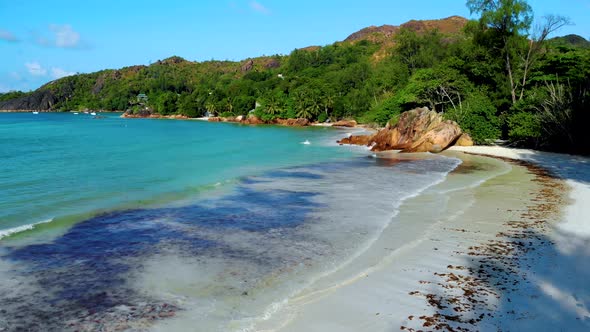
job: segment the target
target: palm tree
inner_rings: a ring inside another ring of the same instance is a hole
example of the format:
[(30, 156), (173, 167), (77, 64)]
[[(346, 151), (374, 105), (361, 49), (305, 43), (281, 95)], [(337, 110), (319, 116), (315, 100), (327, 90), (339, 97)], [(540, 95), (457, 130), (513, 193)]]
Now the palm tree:
[(296, 112), (298, 118), (302, 118), (309, 119), (312, 117), (312, 114), (310, 109), (306, 107), (304, 107), (299, 109), (298, 108), (297, 114)]
[(307, 97), (306, 91), (298, 90), (293, 93), (294, 94), (293, 98), (295, 103), (296, 116), (300, 118), (305, 118), (307, 119), (311, 117), (310, 109), (308, 108)]
[(216, 107), (214, 103), (210, 102), (208, 102), (205, 106), (205, 107), (211, 116), (215, 115), (216, 111)]
[(300, 118), (305, 118), (310, 120), (319, 114), (322, 108), (321, 99), (316, 95), (307, 95), (307, 98), (301, 99), (297, 104), (297, 116)]
[(324, 110), (327, 116), (329, 116), (329, 110), (333, 108), (334, 106), (335, 100), (335, 96), (331, 93), (327, 93), (324, 98)]
[(226, 103), (226, 110), (231, 113), (233, 113), (233, 107), (234, 102), (233, 98), (228, 97)]
[(310, 119), (317, 116), (322, 110), (323, 106), (321, 100), (321, 98), (317, 95), (312, 95), (310, 99), (309, 100), (308, 106), (309, 112), (311, 115)]
[(271, 115), (275, 115), (281, 112), (283, 109), (282, 103), (277, 96), (273, 95), (272, 95), (265, 101), (264, 106), (265, 106), (264, 110), (267, 114)]

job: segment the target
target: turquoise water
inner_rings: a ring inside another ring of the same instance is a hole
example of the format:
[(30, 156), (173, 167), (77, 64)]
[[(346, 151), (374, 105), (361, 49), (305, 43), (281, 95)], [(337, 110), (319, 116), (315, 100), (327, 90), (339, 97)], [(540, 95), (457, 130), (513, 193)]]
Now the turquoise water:
[[(322, 128), (302, 129), (261, 126), (256, 127), (192, 121), (121, 119), (118, 114), (105, 114), (105, 119), (95, 119), (87, 114), (41, 113), (36, 115), (29, 113), (0, 114), (0, 231), (53, 219), (122, 207), (130, 207), (183, 197), (239, 177), (275, 167), (310, 163), (345, 157), (346, 151), (323, 143), (334, 141), (338, 135), (334, 130)], [(299, 144), (306, 140), (312, 141), (311, 145)]]
[(112, 113), (100, 120), (84, 114), (0, 114), (0, 323), (0, 331), (248, 331), (271, 316), (305, 288), (345, 267), (371, 247), (393, 220), (404, 201), (441, 182), (461, 162), (457, 159), (425, 154), (391, 158), (376, 158), (363, 147), (339, 147), (334, 141), (349, 131), (329, 128), (293, 128), (190, 121), (123, 119)]

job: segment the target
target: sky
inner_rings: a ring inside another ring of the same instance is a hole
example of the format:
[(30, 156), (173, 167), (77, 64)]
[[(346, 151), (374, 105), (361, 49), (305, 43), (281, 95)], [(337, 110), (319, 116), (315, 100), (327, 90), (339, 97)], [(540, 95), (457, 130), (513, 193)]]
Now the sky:
[[(30, 91), (54, 79), (69, 75), (141, 64), (145, 65), (175, 55), (194, 61), (217, 60), (241, 60), (262, 55), (287, 54), (296, 48), (314, 45), (325, 45), (345, 39), (348, 35), (368, 26), (388, 24), (399, 25), (412, 19), (436, 19), (457, 15), (472, 18), (463, 0), (287, 0), (168, 0), (164, 1), (106, 0), (0, 0), (0, 92), (15, 90)], [(551, 13), (569, 17), (573, 25), (562, 28), (556, 35), (576, 33), (590, 40), (590, 0), (528, 0), (538, 18)]]

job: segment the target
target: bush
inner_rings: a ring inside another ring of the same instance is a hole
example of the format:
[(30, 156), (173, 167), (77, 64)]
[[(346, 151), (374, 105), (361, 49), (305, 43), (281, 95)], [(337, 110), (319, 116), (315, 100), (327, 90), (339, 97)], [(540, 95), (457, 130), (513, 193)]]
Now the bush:
[(273, 114), (268, 114), (270, 113), (265, 112), (263, 108), (256, 108), (253, 113), (253, 115), (263, 120), (264, 121), (271, 121), (278, 117), (277, 116)]
[(359, 122), (364, 123), (375, 123), (383, 127), (388, 121), (397, 116), (401, 113), (401, 108), (399, 100), (399, 97), (395, 96), (386, 99), (381, 102), (374, 107), (368, 112), (359, 118)]
[(293, 118), (297, 118), (297, 113), (294, 108), (290, 105), (280, 112), (278, 117), (281, 118), (286, 119)]
[(229, 117), (233, 117), (236, 115), (232, 112), (227, 111), (223, 112), (220, 115), (220, 117), (225, 117), (225, 118)]
[(462, 104), (463, 108), (452, 109), (445, 113), (445, 118), (455, 121), (459, 124), (463, 131), (469, 133), (473, 140), (479, 144), (485, 143), (499, 138), (501, 134), (500, 125), (500, 121), (496, 114), (497, 110), (487, 96), (480, 92), (476, 92), (469, 95)]
[(508, 135), (511, 140), (516, 142), (529, 144), (536, 143), (541, 134), (541, 122), (538, 116), (528, 112), (520, 111), (520, 112), (510, 115), (507, 120), (508, 128)]
[(179, 110), (179, 112), (180, 114), (191, 118), (195, 118), (201, 116), (203, 114), (196, 109), (181, 109), (183, 110)]

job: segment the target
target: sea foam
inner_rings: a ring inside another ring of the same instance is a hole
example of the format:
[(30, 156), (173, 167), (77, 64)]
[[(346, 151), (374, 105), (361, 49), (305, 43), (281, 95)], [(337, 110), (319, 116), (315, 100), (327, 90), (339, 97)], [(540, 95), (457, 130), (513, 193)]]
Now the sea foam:
[(53, 221), (53, 217), (49, 219), (30, 224), (28, 224), (11, 228), (0, 230), (0, 240), (6, 237), (19, 233), (32, 230), (37, 226), (41, 224), (44, 224), (49, 223)]

